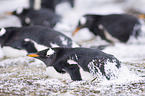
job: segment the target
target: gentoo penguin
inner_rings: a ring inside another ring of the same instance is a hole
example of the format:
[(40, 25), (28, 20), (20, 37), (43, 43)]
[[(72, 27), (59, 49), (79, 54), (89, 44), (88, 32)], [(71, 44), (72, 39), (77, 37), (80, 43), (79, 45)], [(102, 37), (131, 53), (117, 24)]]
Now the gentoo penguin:
[(145, 13), (140, 10), (135, 9), (131, 8), (127, 9), (124, 11), (129, 14), (133, 15), (139, 18), (140, 19), (141, 19), (145, 20)]
[(84, 48), (62, 48), (58, 47), (60, 48), (50, 48), (40, 51), (36, 53), (29, 53), (28, 56), (30, 57), (34, 57), (38, 59), (39, 59), (45, 63), (47, 67), (49, 67), (53, 66), (55, 70), (59, 73), (68, 73), (70, 76), (72, 80), (82, 80), (82, 75), (80, 72), (80, 68), (84, 69), (82, 70), (89, 73), (90, 73), (94, 76), (97, 76), (98, 73), (104, 77), (108, 80), (112, 80), (113, 77), (115, 77), (115, 73), (113, 73), (113, 70), (119, 70), (121, 67), (121, 62), (112, 55), (107, 54), (101, 51), (96, 49)]
[(78, 25), (76, 29), (73, 33), (73, 35), (82, 28), (87, 27), (94, 35), (98, 35), (99, 36), (103, 39), (111, 43), (120, 42), (124, 42), (124, 43), (128, 41), (129, 37), (133, 35), (133, 36), (138, 37), (140, 32), (140, 28), (141, 26), (139, 21), (138, 18), (135, 17), (131, 15), (125, 14), (118, 14), (102, 15), (91, 14), (87, 14), (85, 15), (81, 18), (80, 19)]
[(53, 10), (51, 11), (55, 11), (56, 7), (56, 5), (60, 4), (61, 3), (66, 2), (70, 3), (71, 7), (74, 7), (74, 4), (75, 0), (30, 0), (30, 8), (36, 9), (47, 8)]
[[(11, 13), (10, 11), (10, 14), (11, 14), (15, 15), (19, 17), (23, 26), (34, 25), (40, 25), (49, 27), (53, 28), (56, 24), (56, 23), (60, 21), (61, 17), (52, 11), (53, 10), (43, 8), (43, 9), (36, 10), (30, 9), (24, 9), (18, 8), (17, 10)], [(6, 12), (8, 15), (9, 13), (9, 12)]]
[[(50, 28), (49, 28), (42, 26), (28, 26), (26, 27), (14, 27), (2, 28), (0, 31), (0, 43), (3, 49), (5, 49), (5, 51), (6, 52), (9, 50), (6, 50), (7, 48), (9, 49), (11, 48), (21, 50), (25, 50), (29, 53), (30, 52), (36, 52), (41, 50), (46, 49), (49, 47), (80, 47), (68, 37), (61, 33)], [(24, 42), (27, 42), (30, 41), (34, 43), (36, 50), (32, 48), (33, 49), (28, 50), (24, 49), (26, 48), (24, 47), (28, 45)], [(25, 53), (25, 57), (26, 55), (28, 53)], [(11, 53), (13, 52), (8, 52)]]

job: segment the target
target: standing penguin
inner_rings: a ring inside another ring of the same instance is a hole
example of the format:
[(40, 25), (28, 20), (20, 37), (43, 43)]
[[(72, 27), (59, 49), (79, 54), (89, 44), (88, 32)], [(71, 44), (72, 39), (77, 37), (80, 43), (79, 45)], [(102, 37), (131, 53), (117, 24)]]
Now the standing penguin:
[(60, 19), (60, 16), (53, 12), (52, 10), (43, 8), (43, 9), (36, 10), (32, 9), (20, 9), (18, 8), (17, 10), (11, 13), (9, 13), (15, 15), (19, 17), (23, 26), (34, 25), (40, 25), (49, 27), (53, 28), (56, 24), (56, 23), (60, 21), (61, 17)]
[[(50, 28), (45, 27), (41, 26), (30, 26), (26, 27), (22, 27), (18, 28), (19, 27), (14, 27), (2, 28), (0, 31), (0, 42), (3, 49), (4, 51), (4, 48), (6, 53), (9, 50), (5, 50), (7, 49), (14, 48), (12, 49), (22, 50), (26, 50), (28, 53), (33, 52), (42, 51), (40, 50), (46, 49), (50, 47), (78, 47), (78, 45), (73, 42), (70, 38), (61, 33)], [(30, 46), (28, 50), (25, 49), (27, 45), (26, 42), (27, 42), (30, 41), (34, 43), (35, 48), (32, 47), (32, 49)]]
[(76, 29), (73, 33), (73, 35), (82, 28), (83, 28), (87, 27), (93, 34), (97, 36), (97, 35), (99, 36), (103, 39), (111, 43), (114, 43), (119, 41), (124, 42), (124, 43), (128, 41), (129, 37), (132, 35), (136, 37), (138, 37), (140, 32), (140, 28), (141, 26), (139, 21), (138, 18), (135, 17), (131, 15), (125, 14), (119, 14), (103, 15), (87, 14), (83, 16), (79, 21), (78, 25)]
[[(34, 57), (38, 59), (39, 59), (45, 63), (47, 67), (52, 66), (53, 66), (55, 70), (59, 73), (68, 73), (70, 76), (72, 80), (82, 80), (82, 75), (84, 74), (80, 74), (83, 72), (80, 72), (80, 68), (84, 70), (83, 71), (91, 73), (93, 76), (97, 76), (97, 74), (103, 75), (101, 76), (104, 77), (108, 80), (115, 78), (113, 77), (118, 77), (116, 75), (117, 69), (118, 71), (121, 66), (121, 62), (112, 55), (107, 54), (101, 51), (96, 49), (84, 48), (48, 48), (48, 49), (35, 53), (31, 53), (27, 55), (30, 57)], [(116, 72), (113, 72), (114, 71)]]

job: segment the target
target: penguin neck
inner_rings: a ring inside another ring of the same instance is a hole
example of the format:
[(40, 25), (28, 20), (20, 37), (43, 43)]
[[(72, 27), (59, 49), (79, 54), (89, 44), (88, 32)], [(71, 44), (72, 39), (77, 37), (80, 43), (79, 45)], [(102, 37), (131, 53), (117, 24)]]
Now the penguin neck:
[(98, 29), (99, 23), (98, 22), (104, 17), (101, 15), (92, 15), (91, 19), (91, 23), (90, 24), (89, 29), (94, 35), (98, 35), (96, 31), (99, 31), (99, 27)]
[(94, 28), (97, 27), (96, 23), (97, 25), (96, 21), (97, 22), (104, 16), (100, 15), (95, 15), (91, 14), (93, 15), (86, 15), (89, 22), (88, 22), (87, 26), (91, 32), (92, 31), (95, 35), (97, 34), (93, 32), (95, 31)]
[(50, 56), (39, 60), (42, 60), (44, 62), (47, 67), (54, 66), (55, 62), (57, 58), (57, 56), (58, 55), (54, 54)]
[(54, 66), (55, 62), (56, 64), (57, 58), (61, 55), (60, 50), (60, 48), (50, 48), (55, 51), (55, 53), (47, 57), (47, 60), (44, 60), (44, 64), (45, 63), (47, 67), (50, 66)]

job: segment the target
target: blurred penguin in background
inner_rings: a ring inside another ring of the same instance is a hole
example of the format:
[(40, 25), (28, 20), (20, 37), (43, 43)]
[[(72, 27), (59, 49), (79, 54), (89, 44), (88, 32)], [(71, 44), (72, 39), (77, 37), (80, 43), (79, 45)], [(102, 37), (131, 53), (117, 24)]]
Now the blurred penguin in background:
[(27, 9), (19, 8), (15, 11), (13, 12), (8, 12), (5, 14), (11, 14), (17, 16), (18, 16), (21, 21), (22, 26), (38, 25), (40, 25), (53, 28), (56, 24), (56, 23), (60, 21), (61, 17), (52, 11), (52, 10), (44, 8), (42, 9), (36, 10), (29, 8), (31, 9)]
[(75, 0), (30, 0), (30, 8), (36, 9), (37, 10), (41, 8), (47, 8), (53, 10), (51, 11), (55, 11), (57, 4), (64, 3), (62, 2), (67, 2), (72, 6), (70, 7), (74, 7), (74, 4)]
[(135, 17), (131, 15), (125, 14), (118, 14), (102, 15), (91, 14), (87, 14), (83, 16), (82, 16), (79, 21), (76, 29), (73, 33), (74, 36), (81, 28), (85, 28), (85, 27), (89, 29), (94, 35), (99, 36), (104, 40), (105, 40), (110, 43), (113, 44), (116, 42), (121, 42), (125, 43), (129, 40), (130, 36), (134, 36), (136, 38), (138, 37), (141, 31), (141, 25), (138, 18)]
[[(46, 49), (50, 47), (54, 48), (55, 47), (73, 47), (79, 47), (76, 43), (71, 40), (70, 38), (63, 34), (50, 28), (42, 26), (27, 26), (25, 27), (11, 27), (1, 28), (0, 31), (0, 43), (3, 51), (7, 58), (8, 57), (17, 57), (18, 55), (21, 56), (26, 56), (26, 53), (35, 52), (45, 49)], [(20, 54), (21, 52), (22, 54), (22, 55)], [(34, 46), (36, 47), (31, 47)], [(27, 47), (28, 46), (30, 47)]]

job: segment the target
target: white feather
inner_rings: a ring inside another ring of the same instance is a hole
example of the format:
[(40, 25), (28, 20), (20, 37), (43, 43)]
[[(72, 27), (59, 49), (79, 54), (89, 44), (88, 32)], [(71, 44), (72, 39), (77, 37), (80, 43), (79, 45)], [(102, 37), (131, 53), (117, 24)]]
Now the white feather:
[(21, 14), (23, 12), (23, 8), (21, 7), (22, 8), (18, 8), (16, 11), (17, 14)]
[(61, 47), (59, 45), (52, 43), (50, 43), (51, 47), (56, 48), (57, 47)]
[(2, 28), (0, 32), (0, 36), (2, 36), (6, 33), (6, 29)]
[(49, 49), (47, 52), (47, 55), (51, 55), (55, 53), (55, 51), (50, 48)]
[(87, 20), (86, 21), (86, 17), (81, 17), (80, 21), (81, 25), (84, 25), (85, 24)]
[(67, 45), (67, 39), (64, 38), (66, 37), (61, 36), (59, 37), (62, 42), (62, 44)]
[(26, 17), (25, 20), (26, 23), (29, 24), (30, 24), (31, 21), (29, 17)]
[(70, 59), (66, 61), (68, 62), (66, 63), (73, 64), (79, 64), (75, 61)]
[(33, 43), (34, 43), (34, 45), (37, 50), (37, 51), (41, 51), (49, 48), (49, 47), (39, 44), (33, 40), (28, 38), (26, 38), (23, 40), (27, 42), (30, 41)]
[(100, 24), (99, 26), (98, 24), (99, 29), (104, 31), (104, 34), (107, 39), (114, 42), (120, 42), (117, 38), (113, 37), (104, 27), (104, 26)]
[(34, 3), (34, 9), (37, 10), (41, 8), (41, 0), (35, 0)]

